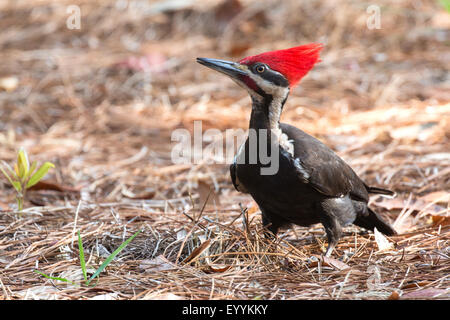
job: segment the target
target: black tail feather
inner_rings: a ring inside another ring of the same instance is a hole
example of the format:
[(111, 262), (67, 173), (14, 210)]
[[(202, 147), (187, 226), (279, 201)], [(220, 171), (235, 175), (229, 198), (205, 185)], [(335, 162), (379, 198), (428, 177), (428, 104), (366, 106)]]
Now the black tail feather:
[(366, 186), (367, 191), (370, 193), (374, 194), (378, 194), (390, 196), (392, 197), (395, 196), (395, 192), (386, 189), (375, 187)]
[(370, 214), (366, 215), (358, 214), (357, 218), (355, 219), (354, 224), (369, 230), (372, 230), (376, 227), (378, 231), (388, 236), (396, 235), (397, 233), (392, 227), (381, 218), (381, 216), (369, 208), (367, 206), (368, 213)]

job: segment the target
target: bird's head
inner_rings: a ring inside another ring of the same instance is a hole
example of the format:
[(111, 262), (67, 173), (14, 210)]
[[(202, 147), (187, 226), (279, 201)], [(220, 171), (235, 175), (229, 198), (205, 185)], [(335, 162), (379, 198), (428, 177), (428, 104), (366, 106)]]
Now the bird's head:
[(319, 54), (322, 48), (321, 44), (312, 43), (287, 49), (267, 52), (252, 56), (247, 57), (237, 62), (233, 62), (215, 59), (203, 58), (197, 58), (197, 62), (226, 75), (243, 87), (248, 90), (253, 99), (260, 99), (269, 96), (273, 99), (282, 97), (286, 98), (290, 88), (293, 88), (308, 72), (319, 60)]

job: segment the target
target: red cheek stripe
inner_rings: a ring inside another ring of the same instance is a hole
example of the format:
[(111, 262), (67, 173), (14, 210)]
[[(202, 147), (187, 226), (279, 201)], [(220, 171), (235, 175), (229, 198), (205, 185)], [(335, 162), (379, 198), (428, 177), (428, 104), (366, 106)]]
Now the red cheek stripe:
[(251, 78), (247, 76), (243, 76), (242, 79), (242, 80), (246, 85), (248, 87), (254, 91), (258, 93), (262, 92), (261, 91), (261, 90), (257, 85)]

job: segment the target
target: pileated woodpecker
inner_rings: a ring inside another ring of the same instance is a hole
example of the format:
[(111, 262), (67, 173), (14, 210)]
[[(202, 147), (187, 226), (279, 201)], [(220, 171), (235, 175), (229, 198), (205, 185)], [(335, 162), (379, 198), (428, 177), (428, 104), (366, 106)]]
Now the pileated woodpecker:
[[(230, 169), (233, 185), (238, 191), (250, 194), (258, 205), (262, 213), (263, 225), (275, 235), (280, 228), (292, 224), (307, 226), (317, 223), (323, 223), (329, 243), (325, 256), (330, 256), (342, 234), (342, 227), (352, 224), (371, 230), (375, 228), (386, 235), (395, 235), (396, 231), (375, 212), (368, 207), (369, 193), (393, 196), (393, 191), (367, 186), (344, 161), (322, 142), (293, 126), (279, 122), (281, 113), (290, 91), (300, 80), (319, 60), (319, 55), (322, 45), (313, 43), (288, 49), (268, 52), (245, 58), (236, 63), (217, 59), (197, 58), (198, 63), (225, 74), (250, 93), (252, 104), (252, 108), (249, 128), (256, 131), (266, 130), (271, 133), (264, 136), (256, 135), (256, 140), (251, 141), (250, 136), (240, 149)], [(260, 169), (267, 167), (267, 163), (262, 161), (258, 155), (252, 163), (251, 158), (265, 143), (267, 147), (277, 146), (278, 171), (273, 174), (262, 174)]]

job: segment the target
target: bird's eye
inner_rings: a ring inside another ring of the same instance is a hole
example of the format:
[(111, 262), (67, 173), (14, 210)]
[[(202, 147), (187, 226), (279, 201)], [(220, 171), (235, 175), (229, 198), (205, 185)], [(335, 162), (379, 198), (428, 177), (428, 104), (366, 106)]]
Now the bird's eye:
[(263, 73), (266, 69), (267, 68), (263, 65), (257, 65), (259, 66), (255, 66), (257, 67), (255, 68), (258, 73)]

